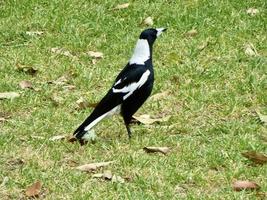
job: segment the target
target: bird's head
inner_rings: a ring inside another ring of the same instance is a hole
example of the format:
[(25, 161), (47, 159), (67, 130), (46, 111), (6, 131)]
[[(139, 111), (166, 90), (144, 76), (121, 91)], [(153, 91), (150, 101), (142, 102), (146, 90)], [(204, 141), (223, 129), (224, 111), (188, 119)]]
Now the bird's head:
[(149, 45), (153, 45), (153, 44), (159, 35), (163, 32), (167, 30), (166, 28), (159, 28), (153, 29), (155, 28), (151, 28), (144, 30), (140, 35), (139, 39), (146, 39), (148, 41)]

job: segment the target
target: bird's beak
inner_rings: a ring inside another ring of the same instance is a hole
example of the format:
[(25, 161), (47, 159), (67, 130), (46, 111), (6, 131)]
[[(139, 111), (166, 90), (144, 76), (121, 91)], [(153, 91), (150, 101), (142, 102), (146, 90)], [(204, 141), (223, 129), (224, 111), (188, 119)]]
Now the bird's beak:
[(156, 29), (157, 31), (157, 37), (163, 32), (164, 32), (168, 29), (166, 28), (158, 28)]

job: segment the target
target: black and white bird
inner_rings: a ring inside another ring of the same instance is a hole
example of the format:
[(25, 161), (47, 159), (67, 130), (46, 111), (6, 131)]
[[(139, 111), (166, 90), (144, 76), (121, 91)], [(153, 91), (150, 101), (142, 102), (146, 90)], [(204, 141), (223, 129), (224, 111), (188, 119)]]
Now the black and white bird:
[(91, 114), (75, 131), (73, 135), (82, 145), (85, 140), (91, 139), (94, 134), (92, 128), (99, 122), (106, 117), (117, 113), (121, 114), (125, 123), (129, 138), (131, 138), (131, 131), (129, 125), (133, 115), (142, 105), (150, 95), (153, 87), (154, 78), (154, 74), (152, 60), (152, 55), (153, 45), (158, 36), (163, 32), (166, 31), (166, 28), (159, 28), (155, 29), (151, 28), (145, 30), (141, 33), (134, 50), (134, 52), (131, 58), (127, 64), (117, 77), (112, 87), (95, 108)]

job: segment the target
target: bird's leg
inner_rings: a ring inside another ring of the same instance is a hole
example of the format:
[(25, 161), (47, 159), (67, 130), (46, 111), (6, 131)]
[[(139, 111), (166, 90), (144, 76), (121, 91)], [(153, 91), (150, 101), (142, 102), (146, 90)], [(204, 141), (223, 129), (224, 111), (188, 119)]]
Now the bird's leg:
[(131, 137), (131, 132), (130, 127), (128, 123), (125, 123), (128, 135), (130, 141)]

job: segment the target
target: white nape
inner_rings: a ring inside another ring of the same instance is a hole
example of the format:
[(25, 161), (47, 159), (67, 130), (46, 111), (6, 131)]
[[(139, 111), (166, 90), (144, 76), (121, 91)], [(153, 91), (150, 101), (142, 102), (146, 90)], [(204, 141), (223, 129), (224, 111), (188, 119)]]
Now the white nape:
[(115, 107), (106, 113), (97, 118), (89, 124), (89, 125), (84, 128), (84, 131), (88, 131), (92, 128), (99, 122), (106, 117), (111, 116), (115, 114), (119, 114), (121, 109), (121, 105), (119, 105)]
[(135, 64), (144, 65), (146, 60), (147, 61), (150, 57), (150, 50), (148, 42), (146, 39), (139, 39), (135, 47), (134, 52), (129, 62), (129, 64)]
[(150, 74), (150, 71), (148, 70), (147, 69), (141, 77), (139, 81), (137, 82), (132, 83), (120, 89), (112, 88), (113, 93), (127, 93), (124, 97), (123, 95), (123, 100), (127, 99), (132, 93), (143, 85), (144, 85), (146, 81), (147, 81)]

